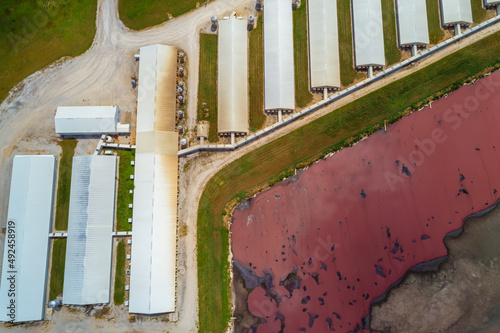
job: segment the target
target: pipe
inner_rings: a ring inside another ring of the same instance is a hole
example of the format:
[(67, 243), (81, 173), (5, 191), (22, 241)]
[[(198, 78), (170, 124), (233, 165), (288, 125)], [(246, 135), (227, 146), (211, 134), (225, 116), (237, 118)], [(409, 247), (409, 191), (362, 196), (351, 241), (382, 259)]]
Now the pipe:
[(417, 55), (418, 50), (417, 45), (418, 44), (413, 44), (412, 47), (412, 57)]
[(324, 87), (323, 94), (323, 100), (327, 100), (328, 96), (328, 88), (326, 87)]
[(372, 78), (373, 76), (373, 67), (371, 64), (368, 68), (368, 78)]
[(231, 145), (234, 145), (235, 143), (235, 133), (233, 132), (231, 132)]
[(461, 33), (462, 33), (460, 24), (455, 24), (455, 35), (461, 35)]
[(497, 16), (500, 15), (500, 5), (497, 5), (496, 9), (497, 15)]
[(204, 137), (202, 137), (204, 136), (200, 137), (200, 145), (204, 145)]
[(278, 122), (281, 123), (282, 121), (282, 110), (278, 110)]

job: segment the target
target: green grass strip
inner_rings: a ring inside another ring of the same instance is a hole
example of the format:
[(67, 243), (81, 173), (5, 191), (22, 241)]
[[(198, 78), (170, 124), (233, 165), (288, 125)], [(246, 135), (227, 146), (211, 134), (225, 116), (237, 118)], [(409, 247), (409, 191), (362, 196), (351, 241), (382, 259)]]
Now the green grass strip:
[(69, 207), (70, 201), (71, 178), (73, 157), (77, 142), (75, 139), (68, 139), (57, 142), (62, 150), (62, 155), (59, 166), (59, 173), (57, 193), (56, 215), (55, 222), (55, 229), (61, 231), (67, 230), (68, 226)]
[(125, 245), (124, 241), (120, 241), (117, 246), (116, 265), (115, 279), (114, 292), (114, 302), (116, 305), (120, 305), (124, 303), (125, 283), (125, 279), (126, 271), (125, 262), (126, 256), (125, 249)]
[(117, 231), (132, 231), (132, 226), (127, 219), (132, 217), (132, 211), (128, 205), (133, 202), (133, 193), (128, 193), (134, 189), (134, 183), (129, 176), (134, 174), (134, 168), (130, 162), (135, 160), (135, 150), (118, 150), (117, 153), (119, 157), (119, 170), (118, 179), (117, 202)]
[(197, 230), (197, 247), (199, 298), (199, 332), (224, 332), (231, 314), (229, 305), (230, 291), (230, 281), (228, 269), (229, 248), (228, 243), (228, 231), (222, 220), (222, 216), (228, 202), (235, 199), (242, 199), (254, 193), (256, 188), (271, 184), (294, 172), (295, 168), (305, 167), (328, 153), (353, 143), (362, 136), (373, 132), (382, 127), (385, 120), (394, 121), (402, 117), (407, 107), (425, 99), (447, 87), (456, 87), (466, 79), (500, 62), (500, 33), (495, 33), (420, 70), (361, 98), (249, 153), (220, 170), (207, 184), (199, 203)]
[(299, 8), (293, 12), (293, 27), (294, 49), (294, 59), (295, 93), (296, 105), (301, 108), (306, 106), (312, 101), (313, 96), (309, 89), (309, 71), (308, 48), (307, 17), (307, 13), (306, 9), (307, 5), (307, 1), (303, 0)]
[[(218, 63), (217, 59), (218, 51), (218, 42), (217, 35), (207, 34), (200, 34), (200, 55), (199, 74), (198, 97), (198, 120), (208, 120), (210, 124), (209, 129), (209, 135), (208, 140), (212, 142), (218, 142), (217, 121), (217, 69)], [(206, 103), (206, 110), (203, 106), (202, 103)]]
[(473, 17), (473, 22), (478, 24), (481, 23), (486, 20), (487, 12), (487, 11), (483, 6), (483, 0), (471, 0), (471, 4)]
[(444, 32), (441, 28), (440, 17), (440, 11), (439, 0), (426, 0), (427, 12), (428, 23), (430, 42), (432, 44), (438, 44), (444, 37)]
[(353, 40), (351, 18), (351, 0), (337, 0), (338, 22), (339, 44), (340, 66), (341, 82), (344, 87), (348, 86), (353, 83), (357, 79), (362, 78), (363, 74), (354, 69), (353, 50)]
[(400, 61), (402, 56), (401, 51), (398, 47), (398, 43), (396, 31), (395, 3), (395, 2), (394, 0), (382, 0), (383, 24), (384, 42), (385, 56), (388, 67)]
[(50, 288), (49, 299), (52, 300), (56, 298), (60, 294), (63, 292), (64, 277), (66, 254), (66, 245), (67, 241), (64, 237), (63, 239), (57, 239), (53, 241), (52, 263), (50, 277)]
[(249, 34), (249, 101), (249, 119), (251, 131), (255, 132), (261, 129), (265, 123), (266, 119), (264, 112), (264, 64), (263, 41), (263, 21), (261, 16), (258, 16), (256, 23), (256, 27)]

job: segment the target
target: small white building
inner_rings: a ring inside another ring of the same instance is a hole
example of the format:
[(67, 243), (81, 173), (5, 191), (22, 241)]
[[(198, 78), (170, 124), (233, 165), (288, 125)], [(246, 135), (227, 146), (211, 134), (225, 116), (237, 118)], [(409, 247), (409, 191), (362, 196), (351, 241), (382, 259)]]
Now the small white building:
[(47, 270), (49, 250), (49, 239), (48, 235), (51, 229), (56, 159), (53, 155), (19, 155), (14, 157), (7, 217), (5, 243), (0, 284), (0, 321), (23, 322), (44, 320), (46, 300)]
[(457, 26), (462, 25), (468, 25), (473, 23), (471, 3), (471, 0), (440, 0), (441, 13), (442, 23), (443, 27)]
[(62, 135), (90, 135), (113, 134), (125, 134), (130, 133), (130, 124), (120, 124), (120, 114), (118, 106), (63, 106), (57, 108), (55, 119), (55, 129), (57, 134)]

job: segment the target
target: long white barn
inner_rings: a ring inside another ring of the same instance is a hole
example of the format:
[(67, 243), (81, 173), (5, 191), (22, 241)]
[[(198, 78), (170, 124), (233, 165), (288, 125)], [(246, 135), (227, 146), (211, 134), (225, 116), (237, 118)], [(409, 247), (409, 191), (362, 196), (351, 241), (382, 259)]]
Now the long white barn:
[(311, 84), (311, 88), (316, 89), (326, 88), (337, 89), (341, 87), (340, 76), (339, 45), (338, 34), (337, 5), (337, 0), (308, 0), (309, 41), (310, 71)]
[(139, 84), (139, 95), (137, 117), (137, 132), (134, 179), (135, 187), (134, 194), (132, 231), (133, 235), (131, 266), (129, 309), (130, 313), (151, 314), (175, 312), (176, 300), (177, 210), (178, 158), (178, 135), (175, 131), (177, 50), (174, 46), (153, 45), (140, 48), (139, 82), (147, 82), (143, 85)]
[(445, 27), (458, 24), (467, 25), (473, 23), (472, 13), (471, 0), (440, 0), (441, 10), (442, 25)]
[(429, 36), (427, 15), (426, 0), (397, 0), (397, 18), (398, 24), (399, 42), (401, 47), (410, 47), (414, 45), (423, 46), (429, 44)]
[(112, 233), (114, 220), (116, 174), (117, 160), (115, 156), (92, 155), (88, 156), (75, 156), (73, 159), (68, 226), (68, 231), (63, 293), (63, 303), (73, 305), (104, 304), (109, 303), (110, 299), (111, 266), (112, 252)]
[(49, 246), (49, 239), (48, 235), (51, 229), (56, 158), (51, 155), (35, 155), (25, 156), (19, 155), (14, 157), (6, 229), (6, 234), (0, 288), (0, 321), (23, 322), (44, 320)]
[(266, 0), (264, 7), (264, 40), (265, 100), (265, 111), (291, 111), (295, 108), (294, 63), (292, 5), (291, 0)]
[(370, 66), (377, 67), (381, 67), (385, 65), (385, 59), (383, 27), (382, 15), (381, 0), (352, 0), (352, 5), (353, 25), (355, 64), (355, 68), (365, 68)]

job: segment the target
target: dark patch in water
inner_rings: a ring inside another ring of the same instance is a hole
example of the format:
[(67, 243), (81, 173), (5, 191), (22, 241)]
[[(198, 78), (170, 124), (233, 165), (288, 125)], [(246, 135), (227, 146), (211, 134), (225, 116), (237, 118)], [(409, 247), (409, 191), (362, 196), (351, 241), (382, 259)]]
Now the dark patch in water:
[(360, 194), (362, 198), (366, 198), (367, 196), (363, 188), (360, 193)]
[(411, 173), (407, 167), (403, 164), (402, 167), (402, 173), (406, 174), (408, 176), (412, 175), (411, 174)]
[(309, 317), (309, 321), (308, 326), (310, 328), (312, 328), (314, 324), (314, 321), (320, 316), (318, 315), (313, 314), (309, 313), (308, 313)]
[(245, 288), (249, 289), (253, 289), (257, 287), (263, 282), (264, 278), (256, 275), (257, 274), (254, 274), (252, 270), (239, 262), (238, 261), (233, 259), (233, 266), (237, 268), (240, 273), (245, 285)]
[(336, 273), (338, 277), (339, 280), (342, 280), (342, 277), (340, 272), (338, 270), (337, 273)]
[(335, 312), (332, 312), (332, 313), (338, 320), (342, 320), (342, 319), (341, 315)]
[(430, 239), (430, 236), (426, 235), (422, 235), (421, 238), (421, 240), (425, 240)]
[(293, 271), (287, 275), (287, 277), (279, 282), (279, 285), (284, 287), (289, 293), (289, 296), (292, 297), (293, 291), (299, 289), (300, 289), (301, 280), (299, 276), (297, 274), (298, 268), (294, 267)]
[(323, 298), (321, 297), (318, 298), (318, 299), (320, 303), (321, 306), (325, 305), (323, 304), (325, 303)]
[(397, 240), (396, 239), (393, 249), (391, 251), (392, 254), (396, 254), (399, 250), (399, 244)]
[(385, 276), (384, 271), (382, 267), (378, 265), (374, 265), (375, 267), (375, 273), (380, 276), (384, 278), (386, 278), (386, 274)]
[(388, 238), (391, 238), (390, 228), (386, 226), (386, 233)]
[(326, 271), (327, 271), (327, 265), (322, 262), (321, 263), (320, 261), (321, 265), (320, 269)]
[(253, 202), (254, 198), (252, 198), (254, 197), (243, 200), (236, 208), (236, 209), (242, 211), (247, 209), (251, 207)]
[(317, 285), (319, 285), (319, 273), (314, 273), (311, 275), (314, 280), (316, 281)]
[(310, 296), (305, 296), (307, 297), (302, 298), (301, 303), (303, 304), (307, 304), (309, 302), (310, 298)]
[(462, 174), (460, 174), (460, 182), (464, 181), (465, 180), (465, 176)]

